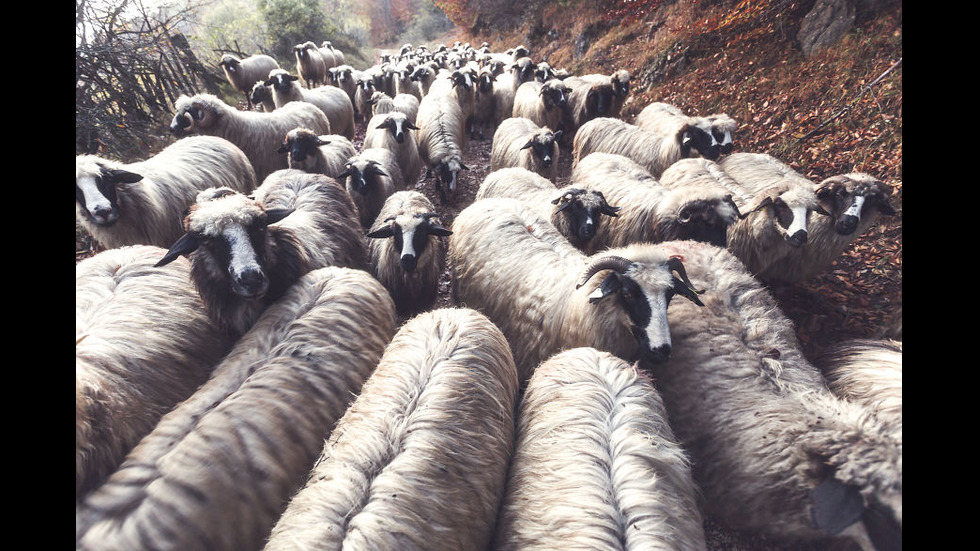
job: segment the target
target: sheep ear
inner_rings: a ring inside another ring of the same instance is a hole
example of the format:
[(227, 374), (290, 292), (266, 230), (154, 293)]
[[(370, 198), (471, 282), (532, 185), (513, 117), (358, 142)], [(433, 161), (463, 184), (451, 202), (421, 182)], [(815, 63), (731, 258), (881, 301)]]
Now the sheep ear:
[(529, 139), (527, 143), (519, 149), (523, 150), (526, 149), (527, 149), (532, 147), (534, 142), (533, 139)]
[(134, 183), (143, 179), (143, 176), (137, 173), (121, 169), (111, 169), (104, 172), (112, 181), (122, 183)]
[(557, 140), (562, 136), (563, 132), (563, 130), (559, 129), (553, 133), (555, 141), (556, 140)]
[(410, 121), (406, 121), (404, 125), (404, 127), (412, 130), (419, 130), (420, 128), (418, 127)]
[(829, 477), (819, 484), (810, 491), (810, 498), (812, 502), (811, 518), (816, 528), (830, 535), (838, 534), (846, 528), (861, 519), (865, 509), (862, 495), (854, 486), (846, 485), (839, 481)]
[(743, 219), (755, 212), (763, 209), (769, 206), (773, 203), (773, 199), (770, 197), (766, 197), (755, 207), (750, 210), (746, 213), (740, 215), (740, 219)]
[(460, 161), (460, 166), (462, 170), (471, 170), (466, 165), (461, 162)]
[(884, 215), (887, 215), (891, 216), (896, 214), (896, 212), (892, 205), (886, 201), (880, 201), (876, 206), (880, 213)]
[(282, 220), (294, 211), (291, 209), (275, 208), (277, 209), (270, 209), (266, 210), (267, 220), (267, 224), (273, 224), (278, 222)]
[(153, 267), (159, 267), (164, 266), (170, 263), (180, 256), (189, 254), (197, 249), (200, 243), (197, 234), (191, 233), (186, 233), (173, 244), (165, 255)]
[(822, 215), (830, 216), (830, 214), (823, 206), (818, 203), (814, 209), (812, 211)]
[(277, 153), (281, 154), (286, 153), (289, 151), (289, 147), (288, 142), (284, 141), (277, 150)]
[(619, 273), (612, 272), (602, 282), (588, 297), (589, 303), (594, 304), (600, 301), (611, 294), (618, 292), (622, 285)]
[(429, 227), (428, 232), (433, 235), (444, 237), (452, 235), (452, 231), (442, 226), (434, 224)]
[(287, 80), (291, 81), (295, 81), (299, 80), (299, 77), (294, 75), (288, 74), (287, 73), (286, 78)]
[(366, 237), (371, 238), (389, 238), (394, 236), (394, 229), (389, 223), (383, 226), (366, 234)]
[(601, 214), (604, 214), (608, 216), (614, 217), (618, 217), (618, 213), (621, 209), (621, 207), (613, 206), (606, 204), (600, 210)]

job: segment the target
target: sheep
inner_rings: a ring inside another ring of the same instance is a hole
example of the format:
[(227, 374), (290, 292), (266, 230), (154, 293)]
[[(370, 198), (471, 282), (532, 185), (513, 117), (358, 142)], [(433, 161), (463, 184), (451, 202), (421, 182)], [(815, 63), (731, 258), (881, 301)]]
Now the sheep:
[(423, 162), (416, 137), (420, 128), (408, 120), (408, 116), (398, 110), (391, 113), (376, 115), (370, 119), (366, 128), (363, 143), (363, 148), (382, 148), (390, 150), (395, 156), (402, 176), (401, 181), (404, 185), (416, 183), (423, 168)]
[(375, 78), (369, 73), (365, 72), (357, 77), (356, 82), (354, 105), (355, 114), (362, 120), (366, 121), (370, 119), (371, 115), (371, 106), (369, 102), (374, 93), (378, 90), (375, 83)]
[(344, 64), (330, 69), (328, 73), (329, 78), (333, 84), (346, 92), (352, 104), (355, 105), (355, 92), (357, 88), (356, 72), (352, 66)]
[(393, 111), (397, 111), (405, 114), (408, 121), (414, 124), (416, 123), (419, 101), (415, 96), (408, 94), (398, 94), (393, 98), (380, 91), (375, 91), (367, 103), (371, 106), (371, 116), (389, 113)]
[(707, 546), (689, 459), (668, 425), (668, 414), (652, 380), (635, 366), (607, 352), (581, 346), (554, 355), (536, 368), (520, 401), (513, 458), (491, 548), (502, 550), (582, 548), (595, 549), (668, 549), (707, 550)]
[(265, 84), (272, 88), (274, 102), (277, 108), (292, 102), (307, 102), (314, 105), (324, 112), (330, 124), (330, 134), (337, 134), (353, 140), (355, 132), (354, 108), (345, 92), (337, 87), (326, 85), (311, 89), (304, 89), (298, 83), (298, 77), (280, 69), (272, 72)]
[(297, 63), (296, 65), (298, 73), (305, 83), (308, 90), (326, 83), (326, 65), (318, 47), (311, 40), (307, 42), (294, 46), (293, 50)]
[(729, 154), (733, 149), (732, 133), (736, 130), (736, 122), (725, 114), (715, 114), (705, 117), (686, 116), (677, 106), (662, 102), (655, 102), (646, 106), (635, 118), (634, 124), (641, 129), (663, 136), (671, 136), (681, 127), (692, 125), (704, 131), (711, 139), (711, 159), (717, 159), (723, 154)]
[(76, 155), (76, 221), (104, 248), (141, 244), (168, 247), (183, 234), (182, 222), (183, 212), (194, 202), (197, 192), (212, 187), (228, 187), (249, 193), (257, 186), (256, 174), (244, 152), (226, 139), (208, 136), (193, 136), (177, 140), (152, 157), (132, 163), (124, 163), (94, 155)]
[[(666, 253), (682, 256), (692, 282), (702, 289), (703, 308), (692, 309), (682, 300), (672, 309), (670, 326), (674, 349), (669, 360), (650, 369), (670, 416), (671, 427), (692, 459), (694, 479), (702, 494), (702, 513), (735, 529), (762, 533), (789, 542), (823, 540), (836, 535), (853, 537), (867, 544), (867, 535), (878, 549), (901, 548), (902, 455), (900, 435), (866, 408), (838, 398), (829, 389), (820, 371), (802, 355), (792, 321), (783, 314), (776, 300), (729, 250), (709, 244), (691, 241), (672, 241), (660, 245)], [(895, 537), (897, 548), (885, 543)]]
[(717, 158), (713, 153), (711, 136), (703, 130), (689, 124), (680, 126), (673, 134), (658, 135), (618, 119), (606, 117), (598, 117), (583, 124), (575, 134), (573, 142), (573, 165), (590, 153), (599, 152), (620, 154), (634, 160), (649, 171), (654, 178), (659, 178), (665, 169), (680, 159), (700, 156), (712, 160)]
[(622, 108), (630, 91), (630, 82), (631, 76), (628, 70), (621, 69), (614, 72), (610, 75), (613, 85), (613, 97), (610, 109), (610, 116), (615, 117), (620, 117), (622, 112)]
[(344, 62), (343, 58), (339, 58), (335, 55), (337, 51), (333, 49), (332, 45), (329, 41), (325, 41), (317, 48), (323, 61), (325, 70), (325, 78), (324, 82), (326, 82), (326, 75), (329, 71), (331, 69), (343, 64)]
[(475, 200), (491, 197), (509, 197), (521, 200), (538, 211), (539, 216), (548, 219), (560, 233), (564, 236), (577, 248), (584, 251), (590, 251), (589, 242), (595, 237), (597, 230), (603, 223), (603, 215), (616, 218), (619, 208), (608, 204), (602, 192), (569, 187), (559, 189), (547, 178), (521, 167), (510, 167), (496, 170), (487, 175), (477, 192)]
[(495, 79), (493, 92), (494, 98), (494, 122), (497, 126), (504, 120), (512, 116), (516, 92), (521, 85), (534, 79), (533, 63), (528, 58), (523, 58), (520, 64), (515, 63), (509, 67), (507, 71), (499, 75)]
[[(572, 246), (548, 221), (517, 199), (487, 198), (473, 203), (461, 211), (452, 222), (448, 260), (451, 271), (451, 293), (456, 303), (481, 310), (501, 329), (511, 344), (521, 381), (526, 381), (539, 362), (563, 348), (590, 346), (610, 352), (629, 361), (640, 360), (644, 363), (663, 363), (671, 354), (671, 337), (667, 323), (667, 305), (675, 294), (697, 303), (701, 300), (687, 281), (682, 261), (663, 253), (657, 245), (641, 244), (615, 249), (590, 257)], [(611, 300), (602, 300), (610, 295), (617, 295)], [(601, 272), (602, 278), (592, 277)]]
[(334, 134), (326, 135), (318, 135), (307, 128), (296, 128), (288, 132), (278, 150), (279, 154), (288, 154), (288, 167), (310, 173), (322, 174), (338, 179), (340, 175), (345, 169), (345, 165), (348, 159), (357, 154), (356, 148), (346, 137)]
[(330, 123), (322, 111), (313, 105), (305, 102), (293, 102), (278, 108), (270, 113), (236, 110), (211, 94), (198, 94), (193, 96), (182, 95), (175, 103), (175, 114), (170, 125), (170, 131), (177, 136), (199, 134), (222, 137), (239, 147), (245, 154), (253, 166), (257, 182), (261, 182), (274, 171), (287, 168), (287, 159), (277, 153), (276, 149), (288, 131), (298, 127), (305, 127), (319, 134), (330, 134)]
[(612, 118), (612, 107), (615, 88), (611, 78), (601, 75), (583, 75), (569, 77), (562, 80), (569, 90), (564, 116), (564, 123), (562, 127), (566, 132), (566, 138), (572, 140), (579, 128), (591, 120), (598, 118)]
[(341, 66), (346, 64), (346, 57), (344, 53), (340, 50), (334, 47), (330, 41), (323, 41), (320, 48), (321, 52), (325, 50), (329, 50), (333, 55), (335, 66)]
[(794, 249), (807, 245), (811, 213), (829, 215), (817, 200), (813, 183), (776, 158), (763, 153), (734, 153), (721, 159), (718, 163), (738, 186), (732, 188), (734, 200), (745, 217), (731, 225), (728, 232), (728, 248), (757, 276)]
[(438, 70), (427, 64), (423, 64), (416, 67), (413, 71), (410, 77), (411, 79), (419, 84), (420, 94), (420, 101), (428, 92), (438, 73)]
[(441, 204), (447, 204), (449, 196), (454, 196), (460, 170), (469, 170), (462, 161), (465, 144), (465, 119), (457, 101), (449, 95), (430, 93), (420, 102), (417, 124), (419, 128), (416, 134), (419, 154), (429, 172), (436, 172), (435, 185), (440, 197)]
[(160, 417), (193, 392), (204, 381), (232, 344), (211, 322), (190, 282), (190, 264), (185, 260), (157, 270), (153, 265), (165, 250), (156, 246), (133, 245), (103, 251), (76, 264), (76, 502), (103, 482), (119, 465), (128, 451), (155, 426)]
[(277, 303), (272, 305), (214, 369), (210, 377), (195, 393), (162, 418), (153, 430), (135, 447), (115, 473), (76, 508), (76, 548), (89, 550), (154, 548), (227, 550), (260, 549), (294, 492), (301, 488), (328, 436), (373, 371), (396, 330), (394, 306), (381, 285), (364, 271), (333, 266), (315, 270), (300, 278)]
[(494, 96), (495, 76), (489, 68), (484, 67), (477, 73), (475, 85), (474, 102), (474, 110), (471, 125), (471, 139), (476, 139), (477, 133), (480, 140), (485, 139), (486, 128), (495, 126), (495, 101)]
[(360, 227), (370, 229), (387, 198), (403, 186), (404, 180), (394, 154), (388, 148), (368, 148), (348, 159), (338, 179), (343, 183), (357, 210)]
[(458, 103), (464, 119), (464, 129), (471, 136), (475, 135), (473, 120), (475, 109), (475, 89), (477, 78), (476, 70), (470, 67), (465, 67), (454, 71), (440, 73), (429, 90), (429, 95), (447, 95), (453, 98)]
[(902, 423), (902, 342), (891, 339), (855, 338), (831, 345), (820, 351), (813, 361), (827, 380), (830, 390), (839, 397), (862, 405), (874, 411), (876, 416), (888, 418), (892, 426), (900, 430)]
[(191, 277), (212, 319), (222, 328), (234, 335), (242, 335), (267, 306), (275, 301), (303, 274), (322, 266), (340, 266), (363, 269), (366, 265), (366, 243), (354, 203), (344, 188), (335, 180), (327, 176), (286, 169), (283, 173), (274, 173), (249, 197), (225, 188), (201, 193), (185, 218), (186, 233), (174, 243), (157, 264), (162, 267), (182, 255), (188, 256), (192, 265)]
[(294, 495), (271, 533), (263, 550), (340, 549), (445, 550), (488, 549), (506, 480), (508, 461), (512, 453), (518, 386), (515, 366), (504, 336), (483, 314), (466, 308), (444, 308), (420, 314), (405, 323), (392, 339), (370, 379), (330, 435), (304, 487)]
[(270, 56), (263, 54), (257, 54), (241, 59), (231, 54), (224, 54), (218, 64), (222, 69), (228, 82), (237, 90), (245, 96), (248, 110), (252, 108), (253, 101), (250, 95), (255, 83), (266, 79), (271, 71), (280, 67), (277, 61)]
[(742, 216), (730, 191), (715, 179), (725, 175), (716, 164), (712, 173), (700, 162), (704, 159), (683, 159), (664, 172), (667, 183), (657, 180), (645, 169), (634, 161), (621, 155), (608, 153), (593, 153), (583, 158), (573, 170), (570, 185), (586, 190), (601, 192), (607, 200), (620, 207), (619, 216), (599, 228), (586, 250), (590, 252), (610, 247), (619, 247), (638, 242), (658, 242), (680, 239), (691, 239), (726, 246), (728, 229)]
[(520, 117), (513, 117), (503, 120), (495, 131), (492, 144), (490, 170), (496, 170), (508, 167), (522, 167), (538, 174), (552, 182), (557, 182), (557, 172), (560, 149), (558, 144), (562, 134), (561, 130), (554, 132), (548, 127), (541, 127), (528, 118)]
[(413, 96), (417, 99), (421, 101), (422, 94), (420, 84), (412, 79), (412, 75), (415, 68), (413, 64), (400, 64), (394, 73), (393, 86), (394, 95), (405, 94)]
[(272, 112), (276, 108), (272, 93), (272, 88), (266, 85), (264, 79), (259, 81), (255, 82), (249, 94), (249, 99), (258, 111), (263, 112)]
[(555, 131), (562, 130), (564, 126), (564, 112), (567, 102), (569, 88), (562, 80), (552, 79), (543, 83), (532, 81), (522, 84), (515, 93), (512, 117), (522, 117), (530, 120), (540, 127), (547, 127)]
[(835, 261), (854, 241), (868, 230), (882, 216), (891, 216), (897, 213), (889, 203), (892, 188), (869, 174), (853, 172), (827, 178), (816, 186), (815, 193), (820, 204), (829, 216), (815, 218), (807, 227), (807, 246), (793, 249), (758, 274), (766, 283), (789, 284), (804, 281), (827, 271)]

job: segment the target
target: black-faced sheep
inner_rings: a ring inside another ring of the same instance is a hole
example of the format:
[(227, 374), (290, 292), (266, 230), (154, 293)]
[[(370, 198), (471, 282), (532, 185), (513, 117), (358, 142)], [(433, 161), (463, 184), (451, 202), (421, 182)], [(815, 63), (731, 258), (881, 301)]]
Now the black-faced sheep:
[(573, 76), (561, 80), (569, 89), (565, 111), (563, 128), (566, 132), (566, 139), (571, 140), (581, 126), (596, 118), (613, 118), (612, 109), (615, 89), (611, 78), (604, 75), (593, 74), (589, 75)]
[(419, 143), (416, 137), (419, 127), (412, 122), (405, 113), (397, 111), (384, 114), (374, 115), (367, 123), (363, 143), (363, 148), (380, 148), (390, 150), (396, 157), (404, 183), (414, 185), (423, 169), (423, 161), (419, 151)]
[[(692, 459), (694, 478), (702, 494), (703, 513), (735, 529), (761, 532), (792, 542), (846, 535), (861, 539), (865, 530), (878, 549), (901, 549), (902, 443), (890, 427), (866, 408), (839, 398), (830, 391), (821, 373), (802, 355), (793, 325), (765, 287), (727, 249), (692, 241), (677, 241), (660, 244), (665, 253), (682, 256), (691, 281), (702, 290), (703, 308), (691, 308), (682, 300), (671, 311), (670, 328), (675, 350), (668, 361), (651, 369), (669, 414), (671, 427)], [(897, 547), (881, 543), (897, 537)]]
[(563, 118), (569, 91), (569, 87), (562, 81), (555, 78), (543, 83), (535, 81), (523, 83), (515, 93), (512, 117), (523, 117), (530, 120), (540, 127), (547, 127), (555, 131), (561, 130), (564, 126)]
[(447, 204), (449, 197), (455, 195), (460, 171), (468, 169), (463, 162), (463, 149), (466, 144), (465, 119), (457, 101), (451, 95), (431, 93), (424, 97), (420, 104), (417, 122), (419, 129), (416, 134), (419, 153), (428, 171), (435, 173), (435, 184), (442, 204)]
[(357, 87), (357, 76), (358, 72), (352, 66), (344, 64), (330, 69), (328, 73), (332, 83), (347, 93), (353, 106), (355, 103), (355, 94)]
[(428, 94), (430, 88), (438, 73), (438, 68), (436, 68), (427, 64), (423, 64), (416, 67), (411, 74), (411, 79), (419, 84), (421, 96), (420, 99)]
[(513, 450), (514, 421), (518, 392), (517, 374), (507, 343), (500, 331), (481, 313), (465, 308), (444, 308), (420, 314), (405, 323), (391, 341), (374, 372), (330, 436), (305, 486), (295, 494), (272, 531), (264, 551), (319, 549), (462, 550), (488, 549), (507, 474), (507, 465)]
[(506, 72), (496, 76), (493, 91), (495, 105), (494, 109), (495, 115), (495, 124), (499, 125), (503, 120), (512, 116), (515, 97), (519, 87), (523, 84), (534, 80), (534, 65), (529, 58), (522, 58), (519, 64), (515, 62)]
[(561, 234), (565, 236), (575, 247), (583, 251), (590, 250), (589, 243), (595, 236), (599, 227), (603, 224), (603, 216), (616, 217), (620, 207), (610, 206), (601, 192), (593, 190), (586, 190), (573, 187), (557, 188), (553, 182), (522, 167), (510, 167), (496, 170), (487, 175), (476, 194), (475, 200), (492, 197), (509, 197), (523, 201), (536, 210), (540, 216), (549, 220)]
[(720, 155), (731, 153), (734, 147), (732, 137), (737, 125), (733, 119), (724, 113), (706, 116), (686, 116), (681, 109), (671, 104), (660, 102), (655, 102), (648, 105), (636, 116), (634, 124), (644, 130), (663, 136), (673, 135), (678, 129), (688, 125), (696, 126), (708, 134), (711, 138), (711, 156), (703, 155), (708, 158), (717, 159)]
[(625, 69), (620, 69), (610, 75), (613, 85), (613, 97), (610, 112), (612, 117), (621, 117), (622, 108), (630, 91), (630, 84), (631, 76), (629, 71)]
[(870, 175), (862, 173), (851, 173), (829, 177), (816, 186), (815, 193), (820, 204), (830, 215), (817, 217), (809, 222), (807, 229), (807, 246), (794, 248), (759, 274), (760, 278), (769, 283), (795, 283), (807, 280), (827, 271), (847, 248), (863, 234), (882, 216), (890, 216), (897, 213), (890, 204), (891, 187)]
[(635, 367), (609, 353), (582, 346), (556, 354), (536, 368), (521, 399), (517, 423), (515, 449), (508, 476), (507, 487), (495, 531), (493, 549), (505, 550), (582, 548), (587, 549), (664, 549), (707, 550), (690, 462), (668, 423), (668, 413), (651, 379)]
[(495, 76), (489, 68), (484, 67), (478, 71), (475, 84), (474, 103), (474, 111), (471, 123), (471, 139), (476, 139), (478, 134), (480, 140), (485, 139), (485, 132), (487, 128), (493, 128), (495, 121), (495, 110), (496, 106), (494, 96)]
[(127, 452), (149, 433), (163, 415), (188, 396), (209, 377), (212, 369), (233, 344), (210, 320), (190, 280), (190, 264), (182, 259), (162, 269), (152, 266), (166, 251), (156, 246), (136, 245), (106, 250), (76, 264), (76, 502), (103, 482), (119, 465)]
[(274, 111), (276, 107), (274, 101), (271, 87), (265, 84), (265, 78), (254, 83), (249, 95), (249, 99), (258, 111), (263, 112), (270, 112)]
[(356, 86), (354, 98), (354, 107), (355, 113), (362, 121), (368, 121), (371, 117), (371, 107), (370, 100), (374, 93), (380, 89), (376, 86), (375, 78), (371, 73), (363, 72), (356, 79)]
[(389, 196), (367, 235), (370, 272), (389, 290), (400, 316), (409, 317), (431, 308), (437, 297), (439, 280), (445, 265), (446, 253), (446, 243), (440, 238), (449, 236), (451, 232), (442, 226), (434, 206), (422, 193), (412, 190), (397, 192)]
[(396, 328), (395, 308), (381, 284), (364, 271), (328, 266), (306, 274), (258, 319), (253, 329), (242, 337), (197, 391), (161, 419), (152, 432), (142, 439), (114, 474), (76, 508), (76, 548), (91, 550), (156, 548), (225, 550), (260, 549), (292, 495), (302, 486), (328, 436), (377, 365)]
[(274, 102), (277, 108), (292, 102), (306, 102), (314, 105), (324, 112), (330, 124), (330, 134), (336, 134), (353, 140), (355, 131), (354, 108), (345, 92), (337, 87), (327, 85), (309, 89), (302, 88), (298, 82), (298, 77), (290, 74), (284, 70), (280, 69), (272, 72), (264, 84), (272, 88)]
[(107, 248), (138, 244), (168, 247), (183, 234), (182, 220), (184, 212), (194, 202), (198, 191), (213, 187), (229, 187), (245, 193), (251, 192), (257, 185), (255, 172), (244, 152), (232, 143), (222, 138), (207, 136), (193, 136), (178, 140), (147, 160), (124, 163), (92, 155), (76, 155), (76, 219), (95, 241)]
[(659, 178), (665, 169), (680, 159), (699, 156), (710, 159), (716, 158), (711, 147), (712, 139), (710, 135), (701, 129), (689, 124), (682, 125), (672, 134), (659, 135), (643, 130), (636, 126), (615, 118), (599, 117), (584, 123), (575, 134), (573, 142), (573, 165), (591, 153), (600, 152), (613, 153), (625, 156), (635, 161), (648, 170), (654, 178)]
[(343, 51), (340, 50), (333, 46), (333, 44), (329, 41), (322, 41), (320, 48), (321, 52), (328, 51), (332, 53), (334, 60), (334, 67), (346, 65), (346, 57)]
[(360, 224), (363, 229), (370, 229), (388, 197), (404, 186), (404, 179), (394, 154), (388, 148), (366, 148), (361, 153), (350, 157), (338, 179), (342, 183), (357, 209)]
[(313, 105), (305, 102), (292, 102), (269, 113), (237, 110), (211, 94), (199, 94), (191, 97), (183, 95), (175, 102), (175, 114), (170, 125), (170, 131), (178, 136), (197, 134), (221, 137), (233, 143), (245, 153), (254, 168), (257, 182), (262, 183), (268, 175), (277, 170), (288, 168), (286, 157), (276, 153), (283, 138), (289, 131), (298, 127), (305, 127), (319, 134), (330, 134), (330, 123), (322, 111)]
[(673, 165), (664, 173), (675, 185), (665, 185), (653, 178), (647, 170), (634, 161), (621, 155), (608, 153), (592, 153), (581, 160), (573, 170), (570, 186), (602, 193), (609, 202), (620, 208), (617, 218), (608, 221), (597, 230), (595, 238), (588, 244), (588, 252), (640, 242), (659, 242), (678, 239), (693, 239), (725, 246), (728, 228), (741, 216), (730, 191), (719, 184), (696, 163), (681, 170), (682, 166)]
[(814, 184), (783, 162), (767, 154), (755, 153), (734, 153), (721, 159), (718, 163), (737, 185), (732, 190), (734, 199), (744, 217), (730, 226), (728, 234), (728, 247), (746, 266), (753, 274), (758, 275), (796, 248), (807, 246), (811, 213), (828, 214), (818, 202)]
[(397, 111), (405, 114), (409, 122), (415, 124), (417, 116), (419, 101), (416, 97), (408, 94), (398, 94), (393, 98), (380, 91), (375, 91), (368, 103), (371, 105), (371, 117), (381, 114), (386, 114), (395, 111)]
[(335, 180), (327, 176), (286, 169), (283, 173), (274, 173), (249, 197), (225, 188), (201, 193), (185, 219), (185, 233), (157, 263), (162, 266), (182, 255), (188, 256), (192, 265), (191, 277), (212, 318), (221, 327), (236, 335), (243, 334), (267, 306), (275, 301), (303, 274), (322, 266), (366, 267), (366, 243), (355, 206), (346, 190)]
[(311, 173), (323, 174), (338, 179), (345, 169), (345, 165), (348, 159), (357, 154), (356, 148), (346, 137), (334, 134), (326, 135), (318, 135), (306, 128), (298, 128), (289, 131), (278, 150), (279, 153), (288, 155), (288, 164), (289, 168)]
[(557, 181), (557, 171), (560, 152), (559, 142), (562, 134), (562, 130), (554, 131), (548, 127), (541, 127), (528, 118), (520, 117), (511, 117), (501, 122), (495, 131), (492, 144), (490, 170), (496, 170), (508, 167), (521, 167), (536, 173), (553, 182)]
[(247, 108), (251, 109), (254, 103), (251, 94), (255, 83), (267, 79), (270, 72), (280, 67), (277, 61), (270, 56), (263, 54), (256, 54), (242, 59), (230, 54), (225, 54), (219, 63), (229, 83), (246, 97)]
[(311, 40), (293, 47), (294, 53), (297, 63), (296, 67), (300, 76), (306, 84), (307, 90), (326, 83), (326, 72), (327, 68), (319, 49)]
[(547, 219), (540, 217), (535, 210), (516, 199), (490, 198), (474, 202), (458, 214), (451, 227), (448, 262), (452, 275), (451, 293), (456, 303), (481, 310), (501, 329), (511, 343), (521, 380), (525, 382), (539, 362), (564, 348), (590, 346), (610, 352), (629, 361), (663, 363), (671, 355), (671, 336), (667, 321), (667, 306), (675, 294), (700, 304), (697, 293), (687, 281), (682, 261), (665, 253), (657, 244), (642, 244), (606, 251), (591, 258), (572, 246)]

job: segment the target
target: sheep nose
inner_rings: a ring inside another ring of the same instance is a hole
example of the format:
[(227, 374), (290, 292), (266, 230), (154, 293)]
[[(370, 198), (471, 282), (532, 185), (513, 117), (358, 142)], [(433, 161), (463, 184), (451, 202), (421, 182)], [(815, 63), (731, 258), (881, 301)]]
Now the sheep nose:
[(118, 220), (118, 213), (114, 212), (110, 204), (106, 206), (98, 206), (92, 209), (91, 213), (96, 222), (100, 224), (108, 224)]
[(662, 364), (668, 361), (671, 353), (671, 348), (670, 344), (665, 344), (645, 351), (643, 358), (653, 364)]
[(849, 235), (855, 231), (858, 221), (857, 217), (850, 215), (845, 215), (840, 218), (835, 225), (835, 231), (841, 235)]
[(787, 241), (791, 246), (798, 247), (805, 245), (807, 242), (807, 232), (804, 230), (799, 230), (787, 238)]
[(263, 272), (256, 268), (251, 268), (243, 271), (233, 279), (234, 284), (233, 289), (236, 294), (246, 297), (255, 298), (263, 295), (266, 291), (268, 287), (268, 280)]
[(409, 272), (411, 272), (415, 270), (417, 263), (417, 258), (413, 255), (405, 255), (400, 258), (400, 263), (403, 269)]
[(590, 219), (582, 225), (580, 233), (580, 238), (584, 240), (589, 240), (595, 236), (596, 231), (594, 223)]
[(712, 145), (704, 155), (706, 159), (711, 160), (716, 160), (720, 157), (721, 151), (721, 147), (716, 145)]
[(402, 132), (398, 132), (395, 134), (395, 138), (396, 142), (400, 144), (404, 142), (404, 133)]

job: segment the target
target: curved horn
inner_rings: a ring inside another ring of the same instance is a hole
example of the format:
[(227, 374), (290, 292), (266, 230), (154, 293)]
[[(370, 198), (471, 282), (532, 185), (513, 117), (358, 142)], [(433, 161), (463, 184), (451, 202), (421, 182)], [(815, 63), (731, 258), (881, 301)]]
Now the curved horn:
[(586, 269), (583, 275), (576, 285), (576, 289), (580, 288), (593, 276), (600, 271), (607, 269), (611, 269), (619, 273), (623, 273), (634, 264), (631, 260), (618, 256), (606, 256), (594, 260)]

